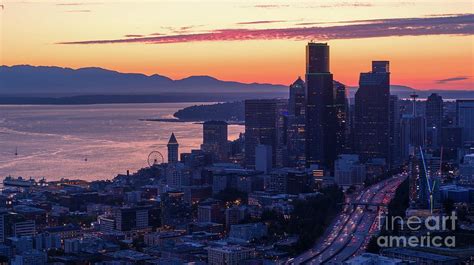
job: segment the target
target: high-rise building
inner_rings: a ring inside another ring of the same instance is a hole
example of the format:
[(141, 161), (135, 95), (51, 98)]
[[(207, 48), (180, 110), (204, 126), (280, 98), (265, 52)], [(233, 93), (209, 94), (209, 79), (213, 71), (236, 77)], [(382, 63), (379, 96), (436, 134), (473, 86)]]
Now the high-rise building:
[(288, 116), (288, 132), (287, 136), (288, 156), (288, 166), (294, 167), (301, 166), (305, 166), (306, 163), (305, 158), (305, 92), (305, 83), (300, 77), (290, 86), (289, 93)]
[(390, 102), (390, 82), (389, 61), (374, 61), (372, 64), (372, 71), (367, 73), (360, 73), (359, 88), (355, 95), (355, 112), (354, 121), (355, 131), (354, 144), (357, 152), (360, 156), (361, 160), (365, 161), (370, 158), (384, 158), (387, 163), (391, 152), (389, 148), (390, 142), (390, 134), (389, 130), (390, 126), (389, 112)]
[(333, 77), (329, 69), (329, 46), (324, 43), (309, 43), (306, 47), (306, 91), (305, 95), (306, 99), (306, 124), (305, 128), (306, 136), (306, 165), (317, 164), (326, 169), (332, 170), (334, 161), (337, 155), (336, 146), (336, 135), (335, 131), (336, 123), (335, 109), (334, 104), (335, 95), (334, 90)]
[(168, 162), (169, 164), (173, 164), (178, 162), (179, 150), (179, 145), (175, 136), (173, 132), (170, 137), (169, 141), (167, 145), (168, 153)]
[(390, 154), (389, 163), (392, 168), (397, 166), (401, 164), (401, 160), (400, 155), (401, 157), (400, 142), (400, 109), (398, 97), (395, 95), (390, 95), (390, 104), (389, 108), (390, 118), (389, 116), (390, 122), (389, 126), (390, 138)]
[(427, 147), (437, 147), (440, 145), (442, 129), (443, 115), (443, 100), (441, 96), (433, 92), (427, 99), (426, 104), (426, 111), (425, 111), (427, 131)]
[(272, 147), (269, 145), (257, 145), (255, 149), (255, 169), (259, 171), (261, 171), (266, 174), (269, 173), (272, 168)]
[(203, 143), (201, 146), (201, 148), (204, 152), (212, 154), (213, 160), (218, 162), (227, 161), (229, 153), (228, 142), (228, 126), (227, 122), (223, 121), (207, 121), (203, 123)]
[(282, 122), (281, 115), (286, 111), (287, 105), (287, 100), (271, 99), (260, 99), (258, 100), (245, 100), (245, 163), (247, 167), (255, 167), (255, 156), (256, 146), (260, 144), (264, 145), (268, 145), (272, 147), (272, 164), (275, 166), (280, 163), (278, 154), (285, 145), (281, 142), (284, 126), (280, 123)]
[(474, 100), (456, 100), (456, 118), (458, 127), (461, 127), (463, 132), (463, 143), (474, 143)]
[(339, 82), (333, 80), (334, 98), (334, 103), (333, 103), (335, 118), (335, 130), (334, 130), (336, 138), (335, 146), (337, 155), (344, 153), (348, 150), (349, 146), (348, 145), (349, 140), (348, 129), (348, 115), (349, 109), (347, 97), (346, 86)]
[(442, 138), (441, 143), (443, 147), (443, 160), (452, 160), (457, 161), (458, 155), (458, 151), (463, 145), (463, 128), (459, 127), (444, 127), (442, 130)]
[(130, 231), (134, 229), (140, 229), (145, 228), (149, 226), (149, 207), (145, 206), (141, 206), (139, 207), (123, 207), (115, 209), (114, 212), (116, 230), (121, 231)]
[(413, 150), (417, 150), (420, 146), (423, 147), (425, 146), (426, 134), (426, 125), (425, 118), (420, 116), (414, 116), (410, 114), (407, 114), (402, 117), (401, 122), (401, 155), (402, 159), (407, 159), (413, 151)]

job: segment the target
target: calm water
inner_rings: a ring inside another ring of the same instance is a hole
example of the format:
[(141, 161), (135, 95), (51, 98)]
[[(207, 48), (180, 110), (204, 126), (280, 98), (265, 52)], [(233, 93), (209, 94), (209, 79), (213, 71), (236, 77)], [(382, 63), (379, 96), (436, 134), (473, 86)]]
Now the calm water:
[[(127, 169), (134, 171), (147, 165), (147, 157), (150, 152), (156, 150), (160, 151), (166, 159), (166, 144), (171, 133), (174, 132), (180, 144), (180, 152), (186, 152), (199, 147), (202, 141), (202, 125), (190, 123), (156, 122), (138, 120), (144, 118), (169, 118), (177, 110), (197, 103), (160, 103), (158, 104), (121, 104), (99, 105), (63, 106), (0, 106), (0, 179), (7, 175), (39, 178), (44, 176), (49, 180), (58, 179), (62, 177), (90, 180), (101, 179), (110, 179), (119, 173), (125, 173)], [(236, 139), (244, 126), (232, 125), (229, 129), (229, 139)], [(14, 156), (17, 147), (18, 155)]]

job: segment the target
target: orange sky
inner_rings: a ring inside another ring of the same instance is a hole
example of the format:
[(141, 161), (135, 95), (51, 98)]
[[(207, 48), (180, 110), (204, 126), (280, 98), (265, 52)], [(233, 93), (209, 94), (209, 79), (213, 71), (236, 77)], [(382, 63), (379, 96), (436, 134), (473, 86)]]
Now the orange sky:
[[(359, 72), (370, 71), (370, 60), (391, 60), (392, 84), (408, 85), (420, 89), (473, 89), (474, 59), (473, 17), (467, 17), (470, 27), (457, 34), (451, 34), (455, 23), (467, 25), (455, 18), (437, 21), (437, 17), (443, 17), (474, 13), (472, 2), (451, 0), (425, 1), (347, 1), (329, 0), (307, 1), (170, 1), (137, 0), (133, 1), (109, 0), (15, 1), (0, 1), (5, 6), (0, 12), (1, 26), (0, 39), (1, 50), (0, 65), (28, 64), (35, 65), (54, 65), (74, 68), (96, 66), (124, 72), (136, 72), (148, 74), (161, 74), (175, 79), (195, 75), (209, 75), (225, 80), (290, 84), (298, 75), (304, 76), (304, 47), (312, 33), (301, 36), (300, 28), (320, 27), (311, 31), (316, 33), (314, 40), (328, 42), (331, 47), (331, 69), (336, 79), (348, 85), (357, 85)], [(97, 44), (59, 44), (68, 42), (97, 41), (106, 40), (113, 43)], [(352, 27), (359, 24), (369, 27), (372, 35), (368, 39), (365, 30), (358, 32)], [(170, 43), (151, 43), (164, 40), (162, 36), (181, 36)], [(375, 19), (384, 21), (380, 27), (366, 24), (373, 24)], [(141, 38), (160, 37), (151, 41)], [(392, 30), (396, 33), (386, 35), (387, 30)], [(131, 43), (126, 39), (139, 38)], [(372, 20), (368, 21), (349, 22), (355, 20)]]

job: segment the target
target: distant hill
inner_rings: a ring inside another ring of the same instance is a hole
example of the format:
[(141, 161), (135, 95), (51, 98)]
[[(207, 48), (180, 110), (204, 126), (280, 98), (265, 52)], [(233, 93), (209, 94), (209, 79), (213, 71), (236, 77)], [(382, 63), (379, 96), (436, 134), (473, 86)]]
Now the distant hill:
[[(252, 98), (288, 98), (288, 86), (275, 84), (245, 83), (230, 81), (223, 81), (210, 76), (191, 76), (177, 81), (162, 75), (149, 75), (130, 73), (125, 73), (94, 67), (76, 69), (46, 66), (16, 65), (18, 66), (0, 66), (0, 104), (87, 104), (110, 103), (137, 103), (170, 102), (226, 101), (234, 101)], [(433, 92), (437, 92), (445, 98), (463, 98), (472, 97), (472, 91), (456, 91), (444, 90), (422, 91), (405, 86), (393, 85), (390, 91), (400, 97), (408, 97), (414, 90), (422, 97), (426, 97)], [(350, 87), (349, 92), (351, 98), (354, 94), (357, 88)]]
[(255, 83), (250, 84), (228, 81), (224, 81), (208, 76), (193, 76), (178, 80), (173, 80), (167, 77), (155, 74), (150, 76), (132, 73), (122, 73), (95, 67), (75, 69), (67, 68), (43, 66), (19, 65), (15, 66), (0, 66), (0, 95), (16, 95), (41, 96), (45, 95), (56, 96), (89, 95), (114, 95), (127, 94), (132, 95), (188, 92), (227, 93), (263, 93), (286, 94), (287, 86)]

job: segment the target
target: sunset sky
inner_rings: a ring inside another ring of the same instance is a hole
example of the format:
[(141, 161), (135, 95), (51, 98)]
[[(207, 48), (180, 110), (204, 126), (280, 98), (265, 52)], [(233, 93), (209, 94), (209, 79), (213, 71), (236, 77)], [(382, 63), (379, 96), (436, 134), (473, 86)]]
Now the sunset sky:
[(29, 64), (59, 66), (76, 68), (94, 66), (125, 72), (165, 75), (174, 79), (183, 78), (192, 75), (210, 75), (223, 80), (288, 84), (304, 73), (304, 55), (306, 42), (310, 40), (328, 42), (331, 48), (331, 70), (337, 80), (349, 85), (357, 85), (360, 72), (370, 71), (371, 60), (391, 60), (392, 84), (408, 85), (418, 89), (474, 89), (474, 5), (472, 1), (443, 0), (435, 1), (349, 1), (327, 0), (303, 1), (222, 1), (82, 0), (57, 1), (39, 0), (0, 0), (4, 8), (0, 10), (0, 65)]

